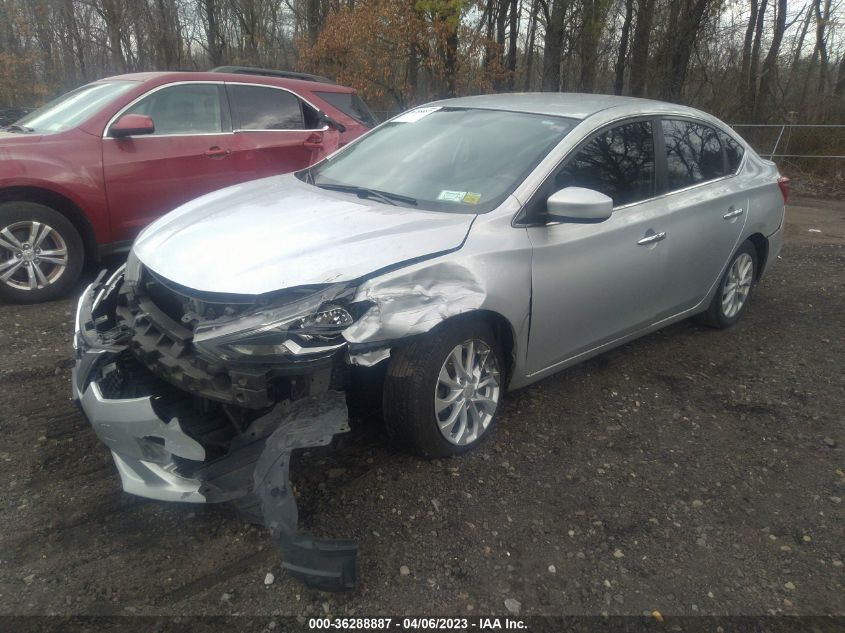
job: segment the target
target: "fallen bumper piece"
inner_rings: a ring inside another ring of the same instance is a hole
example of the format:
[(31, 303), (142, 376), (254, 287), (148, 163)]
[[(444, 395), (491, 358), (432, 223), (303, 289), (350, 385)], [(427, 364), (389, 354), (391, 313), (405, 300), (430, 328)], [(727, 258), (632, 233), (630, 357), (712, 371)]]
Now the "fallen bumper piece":
[(328, 445), (335, 434), (349, 431), (347, 408), (344, 393), (331, 391), (323, 395), (296, 401), (285, 413), (278, 427), (269, 437), (254, 469), (254, 491), (260, 500), (265, 523), (283, 554), (283, 567), (308, 586), (327, 591), (352, 590), (356, 581), (357, 544), (352, 540), (315, 538), (297, 531), (298, 511), (289, 479), (290, 456), (293, 450)]

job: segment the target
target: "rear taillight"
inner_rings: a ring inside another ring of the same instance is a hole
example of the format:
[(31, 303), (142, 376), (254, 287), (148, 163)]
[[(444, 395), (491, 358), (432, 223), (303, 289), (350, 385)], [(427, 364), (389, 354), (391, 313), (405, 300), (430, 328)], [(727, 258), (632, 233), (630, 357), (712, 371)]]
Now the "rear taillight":
[(784, 203), (785, 204), (788, 202), (790, 193), (790, 178), (781, 175), (778, 179), (778, 185), (781, 191)]

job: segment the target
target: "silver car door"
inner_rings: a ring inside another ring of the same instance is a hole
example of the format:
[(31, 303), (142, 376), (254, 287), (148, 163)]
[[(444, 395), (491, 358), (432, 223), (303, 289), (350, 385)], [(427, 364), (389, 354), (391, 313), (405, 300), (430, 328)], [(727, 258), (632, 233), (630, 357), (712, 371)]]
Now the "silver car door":
[(665, 286), (668, 234), (664, 222), (666, 215), (665, 201), (655, 198), (655, 160), (651, 120), (641, 120), (615, 125), (600, 132), (571, 153), (557, 173), (540, 190), (527, 211), (537, 217), (549, 194), (570, 185), (597, 190), (611, 197), (615, 205), (613, 215), (603, 222), (591, 224), (565, 223), (550, 225), (529, 222), (528, 231), (532, 244), (532, 305), (527, 365), (530, 374), (541, 371), (650, 324), (661, 309), (661, 296)]
[(719, 278), (738, 244), (747, 215), (748, 199), (740, 178), (733, 175), (720, 136), (712, 126), (694, 120), (666, 119), (661, 122), (658, 139), (662, 136), (665, 149), (665, 184), (667, 212), (666, 227), (672, 237), (669, 249), (671, 259), (668, 274), (667, 296), (670, 300), (666, 316), (684, 311), (699, 304)]

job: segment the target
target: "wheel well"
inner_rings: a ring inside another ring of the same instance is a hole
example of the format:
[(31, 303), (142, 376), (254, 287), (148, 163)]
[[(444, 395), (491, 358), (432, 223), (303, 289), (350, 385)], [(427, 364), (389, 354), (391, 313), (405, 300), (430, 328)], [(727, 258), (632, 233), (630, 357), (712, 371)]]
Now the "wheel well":
[(757, 269), (757, 280), (761, 277), (764, 268), (766, 264), (769, 246), (767, 238), (759, 233), (751, 234), (748, 239), (754, 246), (756, 251), (758, 264)]
[(496, 312), (488, 310), (476, 310), (451, 317), (442, 324), (454, 322), (457, 320), (470, 320), (479, 319), (490, 325), (501, 347), (502, 354), (506, 364), (505, 373), (505, 385), (509, 381), (514, 369), (515, 363), (515, 338), (513, 329), (509, 321), (503, 316)]
[(0, 202), (12, 201), (16, 200), (42, 204), (51, 208), (65, 216), (73, 225), (81, 236), (85, 250), (86, 260), (95, 261), (99, 258), (96, 238), (93, 229), (85, 215), (79, 207), (66, 197), (52, 191), (35, 187), (13, 187), (0, 190)]

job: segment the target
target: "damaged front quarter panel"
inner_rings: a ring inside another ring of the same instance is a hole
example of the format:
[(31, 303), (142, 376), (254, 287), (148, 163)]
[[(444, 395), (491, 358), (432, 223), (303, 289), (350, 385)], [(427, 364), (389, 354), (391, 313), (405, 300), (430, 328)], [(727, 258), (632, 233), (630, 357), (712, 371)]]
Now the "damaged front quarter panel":
[(360, 286), (355, 302), (367, 301), (372, 304), (368, 311), (343, 332), (343, 336), (349, 343), (356, 344), (395, 340), (426, 332), (449, 317), (481, 308), (487, 300), (485, 285), (480, 277), (463, 263), (445, 260), (401, 270), (397, 273), (373, 279)]

